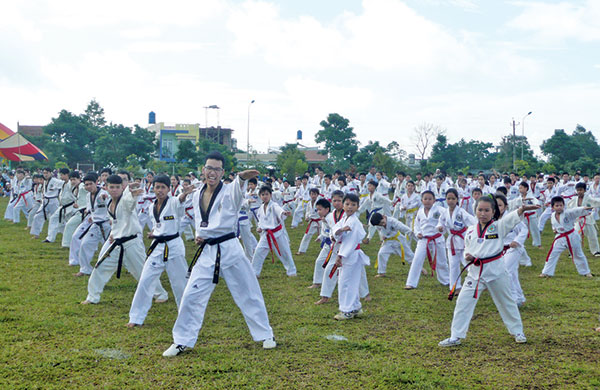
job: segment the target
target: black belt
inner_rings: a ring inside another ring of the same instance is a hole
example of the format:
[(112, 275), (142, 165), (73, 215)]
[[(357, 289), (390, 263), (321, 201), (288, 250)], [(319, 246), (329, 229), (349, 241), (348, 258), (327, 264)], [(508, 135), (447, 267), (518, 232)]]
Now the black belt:
[(220, 247), (220, 243), (236, 238), (236, 233), (232, 232), (225, 235), (219, 237), (213, 238), (204, 239), (204, 240), (197, 250), (188, 269), (187, 278), (191, 275), (192, 270), (203, 250), (206, 245), (217, 245), (217, 253), (215, 261), (215, 265), (213, 277), (213, 283), (217, 284), (219, 279), (220, 265), (221, 254)]
[(37, 212), (36, 214), (39, 213), (43, 212), (44, 216), (44, 220), (48, 219), (47, 218), (46, 208), (48, 204), (49, 204), (49, 200), (58, 198), (58, 194), (57, 196), (51, 197), (45, 197), (42, 199), (47, 200), (48, 200), (48, 202), (46, 202), (42, 201), (42, 210)]
[(119, 255), (117, 269), (117, 277), (119, 280), (120, 276), (123, 262), (123, 258), (124, 252), (123, 244), (136, 238), (138, 235), (133, 235), (129, 236), (115, 239), (104, 255), (99, 260), (96, 264), (94, 268), (98, 268), (100, 265), (110, 254), (118, 245), (121, 249)]
[(104, 230), (103, 225), (105, 223), (109, 221), (107, 220), (102, 221), (92, 222), (86, 229), (79, 237), (79, 240), (83, 239), (84, 236), (87, 235), (87, 234), (93, 225), (96, 224), (100, 228), (103, 239), (106, 239)]
[(75, 202), (71, 202), (67, 204), (60, 207), (59, 214), (59, 223), (63, 222), (62, 221), (62, 219), (65, 213), (66, 208), (67, 208), (75, 204)]
[(164, 262), (168, 261), (169, 250), (167, 242), (179, 237), (179, 233), (174, 233), (176, 234), (165, 236), (157, 236), (153, 237), (153, 240), (151, 244), (146, 253), (147, 257), (148, 258), (157, 246), (158, 244), (163, 243), (165, 244), (164, 249), (163, 258)]

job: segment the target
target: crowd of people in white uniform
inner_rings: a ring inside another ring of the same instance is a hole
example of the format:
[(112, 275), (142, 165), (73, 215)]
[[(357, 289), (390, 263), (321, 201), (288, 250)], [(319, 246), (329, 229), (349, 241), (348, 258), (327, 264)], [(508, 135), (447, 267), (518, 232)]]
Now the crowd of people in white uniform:
[[(23, 213), (30, 235), (38, 240), (46, 222), (48, 227), (44, 243), (52, 243), (61, 235), (61, 245), (69, 249), (68, 265), (80, 268), (75, 277), (89, 277), (87, 295), (81, 304), (99, 304), (104, 287), (114, 275), (120, 278), (123, 265), (138, 282), (130, 310), (128, 327), (142, 326), (153, 302), (166, 302), (169, 296), (158, 277), (166, 270), (179, 314), (173, 328), (173, 343), (162, 356), (175, 356), (195, 346), (210, 296), (221, 278), (225, 279), (235, 302), (242, 312), (254, 341), (262, 341), (265, 349), (276, 347), (259, 281), (265, 258), (280, 259), (288, 278), (298, 275), (285, 219), (292, 218), (288, 228), (305, 230), (295, 255), (303, 256), (311, 245), (320, 245), (310, 287), (319, 291), (318, 305), (329, 301), (338, 285), (338, 313), (333, 317), (340, 322), (364, 316), (361, 301), (371, 300), (365, 267), (372, 262), (360, 247), (371, 243), (377, 232), (380, 246), (375, 262), (376, 278), (385, 277), (391, 254), (410, 265), (404, 289), (416, 289), (423, 274), (435, 276), (440, 284), (448, 287), (450, 301), (458, 294), (449, 337), (438, 344), (444, 347), (459, 345), (465, 337), (480, 293), (488, 290), (508, 330), (518, 344), (526, 341), (519, 310), (527, 301), (519, 280), (519, 267), (533, 265), (525, 247), (528, 239), (533, 247), (541, 247), (541, 234), (549, 219), (554, 236), (540, 278), (553, 278), (560, 254), (567, 251), (580, 276), (593, 277), (583, 250), (585, 236), (591, 254), (599, 258), (600, 252), (595, 224), (600, 206), (600, 173), (592, 176), (551, 173), (519, 177), (515, 174), (480, 173), (450, 177), (439, 172), (412, 177), (399, 170), (392, 180), (373, 168), (367, 173), (325, 173), (320, 167), (292, 180), (272, 176), (259, 179), (259, 171), (249, 170), (226, 175), (223, 156), (216, 151), (207, 156), (200, 178), (191, 173), (183, 178), (147, 172), (143, 178), (132, 178), (127, 171), (78, 172), (63, 168), (56, 173), (48, 167), (36, 173), (19, 167), (15, 172), (3, 171), (2, 179), (9, 201), (3, 218), (18, 224)], [(182, 236), (198, 245), (193, 257), (186, 253)], [(142, 235), (147, 226), (150, 244), (146, 250)]]

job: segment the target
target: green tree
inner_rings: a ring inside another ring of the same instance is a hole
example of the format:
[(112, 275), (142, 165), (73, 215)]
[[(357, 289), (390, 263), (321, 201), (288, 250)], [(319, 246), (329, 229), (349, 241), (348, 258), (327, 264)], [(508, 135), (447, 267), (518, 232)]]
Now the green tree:
[(80, 116), (77, 116), (66, 110), (62, 110), (57, 117), (52, 119), (51, 123), (44, 127), (44, 133), (50, 137), (50, 142), (54, 144), (53, 148), (53, 154), (59, 159), (66, 162), (69, 166), (73, 166), (80, 162), (93, 162), (92, 152), (96, 150), (94, 141), (97, 134), (87, 121)]
[(562, 129), (557, 129), (549, 139), (542, 141), (541, 150), (543, 154), (549, 157), (549, 162), (560, 167), (565, 167), (567, 163), (577, 160), (581, 154), (579, 147), (575, 141)]
[(277, 165), (279, 168), (282, 175), (289, 179), (292, 179), (306, 171), (308, 168), (304, 153), (298, 150), (296, 144), (287, 144), (281, 148), (281, 153), (277, 157)]
[(353, 128), (349, 126), (349, 120), (336, 113), (328, 114), (327, 119), (319, 123), (322, 129), (317, 132), (315, 136), (315, 142), (318, 144), (325, 144), (324, 148), (332, 162), (339, 169), (345, 169), (349, 167), (352, 162), (354, 157), (358, 150), (358, 143)]
[(106, 120), (104, 116), (104, 110), (96, 100), (92, 99), (88, 105), (85, 111), (81, 116), (91, 127), (98, 129), (106, 125)]
[(178, 149), (175, 155), (175, 159), (179, 162), (185, 163), (188, 167), (196, 169), (200, 163), (200, 156), (196, 147), (196, 145), (189, 140), (182, 140), (178, 145)]

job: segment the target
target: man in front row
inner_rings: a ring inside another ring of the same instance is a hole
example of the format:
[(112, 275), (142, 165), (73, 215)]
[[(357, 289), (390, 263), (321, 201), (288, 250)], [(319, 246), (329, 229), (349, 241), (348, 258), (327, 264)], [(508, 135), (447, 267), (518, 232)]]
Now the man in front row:
[(235, 302), (241, 310), (254, 341), (263, 341), (263, 348), (270, 349), (276, 346), (259, 283), (236, 235), (238, 214), (243, 202), (249, 179), (257, 176), (259, 172), (254, 170), (243, 171), (229, 184), (222, 183), (224, 158), (222, 154), (214, 152), (207, 156), (203, 170), (205, 181), (198, 190), (194, 192), (193, 201), (196, 230), (196, 242), (199, 246), (190, 266), (191, 274), (183, 294), (179, 309), (178, 316), (173, 329), (173, 343), (162, 355), (169, 357), (178, 355), (195, 345), (202, 325), (208, 301), (221, 276), (225, 279)]

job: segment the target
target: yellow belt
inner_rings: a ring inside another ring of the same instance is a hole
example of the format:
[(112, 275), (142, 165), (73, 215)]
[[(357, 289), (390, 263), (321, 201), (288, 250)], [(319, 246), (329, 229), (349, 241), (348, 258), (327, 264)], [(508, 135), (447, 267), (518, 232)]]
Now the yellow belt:
[[(399, 230), (396, 235), (392, 237), (386, 238), (385, 237), (384, 241), (395, 240), (399, 242), (400, 242), (401, 248), (401, 259), (403, 264), (406, 264), (405, 257), (405, 253), (404, 248), (402, 244), (399, 239), (399, 238), (401, 234)], [(378, 259), (375, 260), (374, 267), (377, 268), (378, 266)]]
[(366, 197), (369, 195), (367, 194), (360, 194), (359, 197), (362, 198)]
[(409, 209), (406, 210), (406, 213), (412, 213), (418, 211), (419, 207), (418, 205), (417, 207)]

